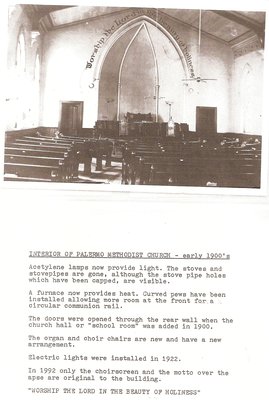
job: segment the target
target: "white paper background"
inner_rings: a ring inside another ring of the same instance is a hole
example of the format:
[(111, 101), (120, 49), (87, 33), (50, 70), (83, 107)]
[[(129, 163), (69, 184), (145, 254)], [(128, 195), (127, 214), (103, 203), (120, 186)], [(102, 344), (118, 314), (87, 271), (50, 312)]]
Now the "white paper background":
[[(192, 252), (223, 251), (231, 253), (230, 299), (225, 310), (220, 308), (219, 312), (227, 311), (237, 321), (230, 332), (225, 333), (226, 341), (218, 355), (210, 345), (207, 356), (212, 368), (226, 365), (233, 373), (226, 379), (209, 381), (205, 378), (199, 384), (202, 393), (197, 398), (203, 400), (239, 400), (268, 399), (267, 383), (268, 377), (268, 266), (269, 262), (268, 245), (269, 211), (268, 194), (261, 197), (233, 196), (221, 194), (210, 196), (142, 193), (112, 193), (88, 192), (65, 187), (59, 191), (37, 189), (37, 185), (28, 190), (23, 186), (15, 188), (1, 188), (1, 277), (0, 282), (1, 304), (1, 398), (8, 400), (14, 399), (27, 400), (34, 398), (26, 391), (28, 363), (26, 359), (27, 319), (28, 314), (26, 285), (27, 281), (28, 249), (113, 250)], [(205, 8), (264, 10), (268, 5), (268, 1), (258, 2), (235, 1), (216, 2), (202, 2)], [(201, 7), (201, 1), (182, 2), (166, 1), (165, 7)], [(196, 352), (183, 349), (194, 369), (197, 363), (203, 364)], [(165, 2), (136, 1), (135, 6), (162, 6)], [(264, 166), (264, 181), (268, 179), (268, 166)], [(129, 6), (126, 2), (116, 1), (112, 5)], [(268, 157), (268, 140), (266, 135), (263, 139)], [(72, 397), (56, 395), (57, 399), (67, 399)], [(264, 88), (268, 88), (268, 75), (266, 75)], [(265, 70), (268, 71), (268, 58), (266, 54)], [(38, 395), (41, 400), (53, 397)], [(268, 123), (265, 117), (265, 128), (267, 132)], [(83, 400), (90, 397), (74, 396)], [(157, 306), (154, 313), (162, 312)], [(159, 351), (167, 352), (166, 347)], [(103, 351), (112, 351), (105, 347)], [(195, 380), (192, 386), (198, 386)], [(1, 42), (5, 48), (5, 40)]]

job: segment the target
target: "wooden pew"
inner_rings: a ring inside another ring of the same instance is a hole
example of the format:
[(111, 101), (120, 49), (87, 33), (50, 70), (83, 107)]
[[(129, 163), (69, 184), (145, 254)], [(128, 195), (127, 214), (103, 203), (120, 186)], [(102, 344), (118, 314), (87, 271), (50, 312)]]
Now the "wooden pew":
[(60, 157), (56, 157), (38, 156), (19, 155), (9, 154), (5, 154), (4, 161), (6, 163), (11, 163), (28, 164), (51, 165), (55, 166), (64, 164), (65, 158)]
[(34, 138), (28, 137), (23, 139), (18, 139), (7, 148), (6, 147), (6, 151), (10, 152), (11, 150), (14, 154), (15, 149), (17, 155), (21, 149), (22, 154), (30, 156), (30, 155), (35, 156), (34, 152), (38, 152), (38, 157), (52, 157), (54, 156), (60, 158), (62, 155), (65, 159), (64, 166), (64, 173), (62, 177), (65, 181), (69, 181), (78, 178), (78, 170), (79, 162), (84, 162), (86, 166), (91, 165), (91, 159), (84, 159), (81, 161), (81, 156), (85, 157), (84, 152), (71, 142), (69, 143), (57, 143), (53, 140), (41, 140), (40, 138), (32, 137)]
[(214, 143), (214, 147), (203, 142), (191, 143), (182, 143), (174, 146), (173, 142), (162, 143), (157, 146), (135, 141), (127, 143), (123, 151), (122, 183), (129, 184), (152, 184), (204, 186), (211, 182), (217, 186), (236, 187), (259, 187), (260, 165), (260, 150), (218, 146)]
[(41, 180), (62, 181), (62, 165), (50, 165), (30, 164), (11, 162), (6, 162), (4, 165), (4, 174), (9, 175), (11, 174), (15, 176), (20, 177), (37, 178)]
[(75, 176), (74, 163), (72, 157), (69, 152), (64, 149), (54, 151), (49, 148), (40, 146), (37, 148), (28, 147), (28, 145), (19, 145), (14, 144), (13, 147), (5, 147), (4, 166), (4, 170), (5, 174), (13, 174), (19, 177), (23, 176), (31, 178), (49, 179), (60, 182), (65, 181), (69, 181), (74, 174)]
[[(72, 181), (77, 180), (79, 164), (84, 164), (84, 172), (87, 176), (91, 174), (92, 162), (92, 158), (96, 157), (96, 170), (98, 171), (102, 170), (102, 160), (105, 159), (107, 167), (111, 165), (111, 158), (113, 146), (113, 142), (106, 139), (96, 140), (98, 139), (60, 137), (60, 138), (43, 137), (39, 136), (26, 136), (22, 138), (16, 139), (13, 143), (9, 143), (5, 150), (5, 155), (20, 155), (36, 157), (40, 157), (40, 164), (45, 164), (44, 157), (53, 158), (61, 158), (62, 155), (65, 159), (64, 164), (64, 176), (66, 181)], [(37, 163), (29, 159), (32, 165)], [(7, 170), (11, 168), (11, 166), (7, 166)], [(21, 164), (22, 162), (17, 163)]]
[(5, 147), (4, 151), (5, 155), (17, 155), (34, 156), (38, 156), (38, 155), (46, 157), (54, 157), (59, 158), (63, 157), (63, 158), (68, 155), (68, 153), (65, 149), (63, 150), (44, 150), (41, 148), (32, 149), (17, 147), (12, 147), (8, 146), (10, 147)]
[(86, 172), (90, 173), (91, 169), (90, 167), (90, 163), (93, 157), (96, 158), (96, 171), (102, 171), (102, 162), (104, 158), (107, 166), (111, 166), (111, 159), (113, 147), (113, 141), (106, 139), (98, 139), (69, 136), (62, 136), (58, 138), (49, 137), (41, 136), (36, 137), (29, 137), (22, 139), (23, 141), (27, 140), (32, 142), (30, 143), (38, 143), (44, 145), (56, 144), (58, 146), (72, 145), (78, 152), (77, 152), (80, 162), (86, 164)]

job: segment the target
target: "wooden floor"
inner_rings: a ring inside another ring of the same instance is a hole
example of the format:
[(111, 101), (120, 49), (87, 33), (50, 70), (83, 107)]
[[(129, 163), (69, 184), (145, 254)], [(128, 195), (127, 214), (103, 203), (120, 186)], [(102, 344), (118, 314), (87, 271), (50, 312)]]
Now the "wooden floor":
[(82, 167), (80, 172), (79, 170), (78, 178), (78, 182), (83, 183), (91, 182), (92, 183), (97, 182), (95, 183), (116, 184), (121, 184), (122, 174), (122, 163), (117, 161), (112, 160), (111, 165), (110, 167), (106, 167), (104, 160), (102, 163), (102, 171), (95, 171), (96, 162), (94, 160), (92, 163), (93, 171), (89, 174), (84, 173), (83, 169)]

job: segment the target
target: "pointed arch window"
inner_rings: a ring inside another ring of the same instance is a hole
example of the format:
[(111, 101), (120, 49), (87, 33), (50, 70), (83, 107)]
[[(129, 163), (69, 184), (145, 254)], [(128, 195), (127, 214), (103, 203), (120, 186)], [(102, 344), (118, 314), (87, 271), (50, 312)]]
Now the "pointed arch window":
[(18, 73), (22, 73), (21, 74), (25, 72), (25, 62), (26, 58), (25, 49), (25, 40), (23, 31), (21, 31), (18, 38), (17, 48), (16, 55), (16, 64), (18, 72)]
[(37, 52), (35, 60), (34, 75), (34, 95), (32, 107), (33, 107), (33, 120), (32, 122), (34, 126), (38, 126), (39, 122), (39, 106), (40, 86), (40, 57), (38, 53)]

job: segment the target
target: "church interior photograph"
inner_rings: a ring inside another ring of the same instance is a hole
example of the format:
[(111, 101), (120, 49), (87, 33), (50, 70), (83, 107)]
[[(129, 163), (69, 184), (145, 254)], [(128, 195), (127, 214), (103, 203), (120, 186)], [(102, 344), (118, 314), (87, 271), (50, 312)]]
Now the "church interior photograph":
[(4, 181), (134, 185), (157, 185), (170, 186), (240, 188), (259, 189), (261, 185), (261, 160), (263, 136), (264, 53), (266, 12), (196, 9), (154, 8), (19, 4), (8, 7), (7, 80), (5, 117), (6, 125), (4, 149)]

